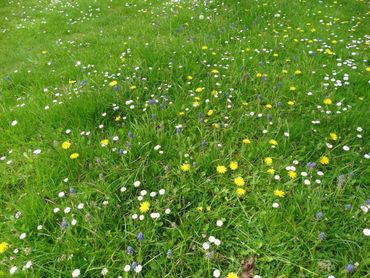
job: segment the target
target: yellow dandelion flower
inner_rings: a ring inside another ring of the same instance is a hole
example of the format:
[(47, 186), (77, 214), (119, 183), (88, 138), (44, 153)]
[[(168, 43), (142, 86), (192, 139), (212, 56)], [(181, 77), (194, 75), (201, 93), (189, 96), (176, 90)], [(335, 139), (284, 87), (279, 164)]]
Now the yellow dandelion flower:
[(202, 93), (203, 92), (203, 88), (199, 87), (197, 88), (196, 88), (195, 92), (198, 93)]
[(179, 116), (184, 116), (186, 114), (183, 112), (179, 112)]
[(291, 91), (295, 91), (298, 89), (294, 86), (290, 86), (289, 90)]
[(244, 186), (245, 184), (245, 183), (244, 179), (240, 176), (239, 176), (234, 179), (234, 183), (238, 186)]
[(118, 82), (115, 80), (111, 81), (109, 84), (109, 86), (114, 87), (116, 85), (117, 85)]
[(248, 138), (244, 138), (246, 139), (243, 139), (243, 143), (246, 144), (250, 144), (251, 142)]
[(227, 168), (226, 167), (222, 165), (218, 165), (216, 168), (217, 173), (222, 174), (226, 173), (227, 172)]
[(285, 196), (285, 192), (281, 190), (277, 189), (274, 191), (274, 195), (281, 198)]
[(330, 163), (330, 159), (326, 156), (322, 156), (322, 158), (321, 156), (319, 162), (323, 165), (328, 165)]
[(76, 80), (69, 80), (69, 84), (73, 84), (76, 83)]
[(70, 155), (70, 159), (74, 160), (78, 158), (79, 156), (79, 154), (77, 153), (73, 153)]
[(100, 145), (103, 147), (107, 146), (109, 144), (109, 140), (108, 139), (104, 139), (100, 141)]
[(286, 103), (290, 106), (292, 106), (296, 103), (293, 101), (289, 101)]
[(201, 206), (200, 206), (195, 209), (201, 212), (203, 211), (203, 207)]
[(216, 69), (214, 69), (210, 72), (213, 74), (218, 74), (220, 72)]
[(212, 116), (214, 113), (214, 109), (213, 111), (212, 109), (208, 111), (207, 114), (208, 116)]
[(288, 176), (292, 179), (296, 178), (297, 174), (297, 173), (293, 171), (289, 171), (288, 174)]
[(337, 139), (338, 138), (336, 133), (330, 133), (330, 136), (331, 140), (336, 141)]
[(211, 211), (211, 207), (209, 206), (207, 206), (206, 209), (208, 212)]
[(193, 78), (193, 77), (189, 75), (188, 77), (187, 75), (187, 80), (191, 81)]
[(71, 147), (71, 143), (68, 141), (66, 141), (62, 143), (62, 148), (65, 149), (65, 150), (70, 148)]
[(329, 98), (325, 98), (327, 99), (324, 99), (323, 103), (327, 105), (331, 105), (332, 104), (332, 100)]
[(0, 254), (5, 252), (9, 247), (10, 246), (9, 243), (5, 242), (1, 242), (0, 245)]
[(270, 175), (274, 175), (275, 174), (275, 170), (273, 168), (269, 168), (267, 171)]
[(233, 161), (229, 163), (231, 164), (229, 165), (230, 169), (234, 171), (238, 169), (238, 162)]
[(145, 201), (141, 203), (139, 209), (141, 213), (145, 213), (149, 211), (150, 207), (150, 203), (147, 201)]
[(181, 165), (180, 168), (183, 172), (186, 172), (190, 170), (190, 164), (186, 163), (185, 163)]
[(208, 48), (208, 46), (207, 45), (203, 45), (202, 48), (202, 50), (207, 50)]
[(265, 107), (269, 109), (272, 109), (272, 105), (270, 104), (266, 104)]
[(130, 90), (135, 90), (137, 87), (135, 85), (131, 85), (133, 86), (130, 86)]
[(235, 272), (231, 272), (227, 274), (227, 278), (238, 278), (238, 276)]
[(240, 187), (236, 189), (236, 192), (239, 197), (240, 195), (240, 197), (245, 195), (246, 194), (246, 190), (244, 188), (240, 188)]
[(299, 70), (296, 70), (295, 73), (295, 75), (299, 75), (303, 73)]
[(272, 139), (268, 142), (272, 145), (276, 145), (274, 146), (278, 145), (278, 142), (276, 140)]
[(264, 160), (265, 164), (267, 165), (271, 165), (273, 161), (271, 157), (266, 157)]

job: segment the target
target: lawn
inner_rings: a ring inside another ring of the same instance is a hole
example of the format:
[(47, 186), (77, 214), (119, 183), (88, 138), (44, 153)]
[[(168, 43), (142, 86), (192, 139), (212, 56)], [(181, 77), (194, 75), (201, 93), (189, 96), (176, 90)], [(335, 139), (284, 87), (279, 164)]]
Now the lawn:
[(272, 277), (370, 277), (370, 120), (369, 6), (365, 0), (296, 0), (0, 0), (0, 277), (223, 277), (227, 278)]

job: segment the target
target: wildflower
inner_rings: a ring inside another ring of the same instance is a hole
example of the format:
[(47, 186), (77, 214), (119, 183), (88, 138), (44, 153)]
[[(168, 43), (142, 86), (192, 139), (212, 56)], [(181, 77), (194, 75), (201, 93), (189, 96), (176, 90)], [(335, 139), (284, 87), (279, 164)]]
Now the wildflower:
[(370, 229), (369, 228), (365, 228), (364, 230), (363, 228), (363, 234), (366, 236), (370, 236)]
[(318, 212), (316, 215), (316, 219), (319, 220), (321, 220), (323, 217), (323, 213), (322, 212)]
[(65, 150), (70, 148), (71, 144), (69, 141), (66, 141), (62, 143), (62, 148), (65, 149)]
[(274, 191), (274, 195), (277, 197), (280, 197), (281, 198), (285, 196), (285, 192), (281, 190), (277, 189)]
[(319, 161), (322, 165), (328, 165), (330, 161), (328, 157), (326, 156), (322, 156)]
[(295, 75), (298, 75), (302, 74), (301, 70), (296, 70), (295, 73)]
[(246, 194), (246, 190), (244, 188), (240, 188), (240, 187), (236, 189), (236, 192), (239, 197), (240, 195), (240, 197), (245, 195)]
[(271, 157), (266, 157), (264, 160), (265, 164), (267, 165), (271, 165), (273, 160), (272, 159)]
[(130, 90), (135, 90), (137, 87), (135, 85), (131, 85), (133, 86), (130, 86)]
[(190, 170), (190, 164), (186, 163), (185, 163), (181, 165), (180, 168), (183, 172), (186, 172)]
[(346, 266), (346, 270), (349, 272), (353, 272), (354, 270), (354, 265), (353, 264), (349, 264)]
[(239, 176), (234, 179), (234, 183), (238, 186), (244, 186), (245, 184), (245, 182), (243, 178)]
[(144, 239), (144, 234), (141, 232), (139, 232), (137, 237), (139, 241), (145, 240)]
[(213, 271), (213, 277), (217, 278), (221, 276), (221, 274), (220, 270), (216, 269)]
[(108, 139), (104, 139), (100, 141), (100, 145), (103, 147), (107, 146), (109, 144), (109, 140)]
[(332, 104), (332, 100), (329, 98), (325, 98), (323, 102), (323, 103), (327, 105), (331, 105)]
[(296, 103), (293, 101), (289, 101), (286, 103), (290, 106), (292, 106)]
[(325, 233), (324, 232), (320, 232), (319, 234), (319, 238), (320, 240), (324, 240), (326, 237)]
[(291, 91), (295, 91), (298, 89), (294, 86), (290, 86), (289, 90)]
[(234, 272), (230, 272), (229, 274), (228, 272), (227, 278), (238, 278), (238, 275)]
[(193, 78), (193, 77), (189, 75), (188, 77), (187, 75), (187, 80), (191, 81)]
[(117, 85), (118, 82), (115, 80), (114, 80), (110, 82), (109, 85), (109, 86), (113, 87)]
[(150, 207), (150, 203), (146, 201), (144, 203), (143, 201), (140, 205), (140, 208), (139, 209), (141, 213), (145, 213), (149, 211)]
[(80, 275), (80, 270), (79, 269), (75, 269), (74, 271), (73, 269), (72, 276), (73, 278), (81, 276)]
[(217, 169), (217, 173), (222, 174), (226, 173), (227, 172), (227, 168), (225, 166), (221, 165), (219, 165), (218, 167), (217, 165), (216, 171)]
[(279, 144), (278, 143), (276, 140), (272, 139), (269, 141), (270, 144), (275, 146)]
[(133, 253), (133, 248), (130, 246), (128, 246), (127, 249), (127, 253), (130, 255), (134, 254)]
[(207, 45), (203, 45), (202, 48), (202, 50), (207, 50), (208, 48), (208, 46)]
[(338, 140), (337, 139), (337, 134), (335, 133), (330, 133), (330, 139), (334, 141)]
[(246, 139), (243, 139), (243, 143), (246, 144), (250, 144), (251, 142), (248, 138), (244, 138)]
[(195, 92), (198, 93), (202, 93), (203, 92), (203, 88), (199, 87), (197, 88), (196, 88)]
[(208, 111), (207, 114), (208, 116), (212, 116), (214, 113), (214, 109), (213, 111), (212, 109)]
[(73, 153), (70, 155), (70, 159), (74, 160), (78, 158), (79, 156), (79, 154), (77, 153)]
[(238, 169), (238, 162), (233, 161), (229, 163), (231, 164), (229, 165), (230, 169), (234, 171)]
[(5, 252), (9, 247), (9, 243), (5, 242), (1, 242), (0, 245), (0, 254)]
[(288, 174), (288, 176), (292, 179), (296, 178), (297, 175), (296, 172), (293, 171), (289, 171)]

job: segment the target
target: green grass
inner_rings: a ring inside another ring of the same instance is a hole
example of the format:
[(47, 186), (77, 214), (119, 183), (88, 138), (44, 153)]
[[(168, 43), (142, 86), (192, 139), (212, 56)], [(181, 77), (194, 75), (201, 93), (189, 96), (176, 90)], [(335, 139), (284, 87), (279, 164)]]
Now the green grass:
[[(0, 0), (0, 205), (0, 276), (9, 277), (16, 267), (15, 277), (71, 277), (74, 270), (80, 269), (80, 277), (99, 277), (105, 267), (109, 277), (212, 277), (216, 268), (224, 278), (233, 272), (240, 275), (242, 258), (255, 257), (254, 274), (264, 277), (369, 277), (370, 269), (369, 218), (365, 210), (370, 209), (369, 172), (369, 69), (368, 7), (366, 1), (260, 1), (172, 1), (126, 0), (92, 1)], [(133, 219), (143, 201), (151, 203), (144, 220)], [(228, 167), (231, 161), (238, 161), (238, 168), (221, 174), (216, 171), (218, 164)], [(124, 272), (124, 267), (135, 262), (143, 267), (140, 273)], [(236, 177), (243, 177), (245, 194), (240, 196), (234, 183)], [(210, 236), (220, 240), (220, 244), (203, 249)], [(321, 156), (329, 157), (329, 165), (320, 164)], [(190, 170), (185, 172), (180, 169), (182, 164), (189, 164)], [(69, 149), (61, 148), (64, 141), (72, 143)], [(275, 190), (283, 190), (284, 197), (275, 196)], [(272, 157), (272, 165), (265, 164), (265, 157)], [(160, 213), (159, 219), (151, 219), (151, 213)], [(100, 146), (103, 139), (109, 139), (107, 147)], [(296, 178), (289, 178), (288, 171), (296, 172)], [(70, 159), (71, 153), (79, 153), (78, 159)], [(137, 240), (140, 232), (144, 233), (144, 240)], [(33, 262), (31, 267), (22, 269), (27, 262)], [(133, 255), (126, 252), (129, 246), (133, 248)], [(141, 181), (139, 188), (134, 186), (135, 181)], [(317, 163), (312, 169), (307, 163)], [(242, 143), (248, 137), (250, 144)]]

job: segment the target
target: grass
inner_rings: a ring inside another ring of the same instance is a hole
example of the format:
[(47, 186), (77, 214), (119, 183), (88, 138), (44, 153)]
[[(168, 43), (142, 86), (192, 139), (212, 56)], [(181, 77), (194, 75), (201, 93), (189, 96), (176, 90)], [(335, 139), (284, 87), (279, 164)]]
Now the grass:
[[(0, 0), (1, 35), (0, 40), (0, 203), (0, 276), (33, 277), (119, 277), (217, 277), (217, 269), (223, 277), (233, 277), (232, 272), (241, 275), (242, 258), (255, 257), (254, 274), (264, 277), (369, 277), (369, 176), (369, 116), (368, 7), (365, 1), (215, 1), (146, 1), (32, 0), (24, 1)], [(140, 206), (146, 200), (150, 205), (148, 212), (140, 212)], [(216, 168), (221, 165), (228, 167), (225, 174), (217, 173)], [(236, 177), (243, 177), (244, 185), (235, 185)], [(228, 168), (231, 162), (238, 162), (237, 169)], [(71, 153), (79, 153), (78, 159), (70, 159)], [(70, 142), (70, 147), (63, 149), (63, 142)], [(139, 233), (143, 233), (144, 239), (138, 240)]]

